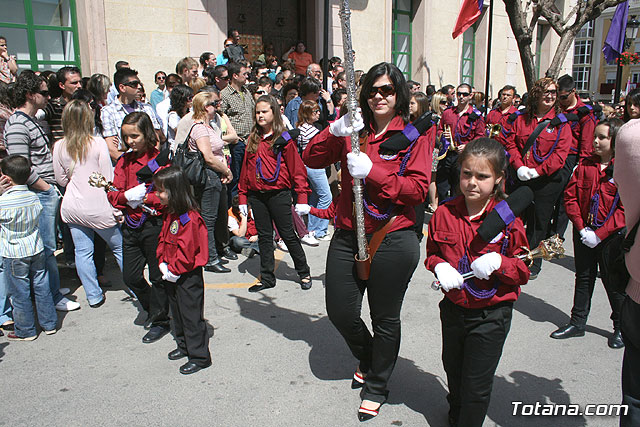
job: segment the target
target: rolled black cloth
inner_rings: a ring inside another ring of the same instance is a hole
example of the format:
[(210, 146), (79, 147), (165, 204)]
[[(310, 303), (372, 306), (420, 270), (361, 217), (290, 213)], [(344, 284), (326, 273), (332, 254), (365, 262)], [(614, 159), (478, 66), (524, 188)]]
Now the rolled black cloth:
[(486, 242), (490, 242), (508, 225), (532, 203), (534, 196), (533, 192), (529, 187), (523, 186), (513, 192), (510, 196), (498, 203), (490, 213), (488, 213), (483, 222), (478, 228), (477, 232), (481, 239)]
[(397, 152), (405, 149), (415, 141), (421, 135), (429, 129), (432, 125), (437, 123), (437, 116), (429, 112), (425, 113), (413, 122), (406, 125), (404, 131), (396, 133), (390, 137), (380, 145), (381, 148)]
[(164, 166), (170, 163), (170, 151), (168, 148), (164, 148), (153, 160), (149, 161), (147, 165), (140, 169), (136, 174), (136, 175), (140, 183), (149, 183), (152, 179), (155, 172), (162, 166)]

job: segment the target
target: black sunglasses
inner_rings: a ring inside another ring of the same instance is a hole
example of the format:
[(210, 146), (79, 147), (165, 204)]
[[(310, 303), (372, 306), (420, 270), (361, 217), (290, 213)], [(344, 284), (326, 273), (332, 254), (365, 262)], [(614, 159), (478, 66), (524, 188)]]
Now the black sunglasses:
[(557, 96), (557, 90), (546, 90), (544, 93), (544, 95)]
[(140, 84), (141, 82), (138, 80), (133, 80), (135, 81), (130, 81), (126, 83), (121, 83), (124, 85), (133, 88), (137, 88)]
[(567, 100), (569, 97), (573, 92), (573, 90), (568, 93), (563, 95), (558, 95), (558, 98), (561, 100)]
[(377, 87), (372, 87), (370, 92), (369, 93), (369, 99), (373, 98), (379, 93), (382, 97), (386, 97), (394, 95), (396, 92), (395, 87), (391, 84), (381, 86)]
[(466, 97), (470, 95), (470, 93), (466, 92), (457, 92), (457, 97)]
[(158, 80), (164, 80), (167, 78), (164, 76), (159, 76), (155, 79)]
[(44, 97), (46, 97), (50, 95), (50, 94), (49, 90), (44, 90), (36, 92), (37, 93), (38, 93)]
[(220, 101), (218, 100), (216, 100), (206, 104), (206, 106), (212, 106), (217, 107), (220, 103)]
[(258, 90), (257, 89), (256, 94), (262, 95), (266, 95), (268, 93), (264, 90)]

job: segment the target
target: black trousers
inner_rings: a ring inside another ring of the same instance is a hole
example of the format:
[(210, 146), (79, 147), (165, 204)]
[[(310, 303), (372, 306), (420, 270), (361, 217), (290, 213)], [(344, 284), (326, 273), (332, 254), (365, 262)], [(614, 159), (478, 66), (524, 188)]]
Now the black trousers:
[(424, 227), (425, 209), (427, 205), (428, 201), (426, 201), (414, 207), (416, 216), (416, 220), (415, 224), (413, 228), (418, 238), (418, 241), (421, 242), (424, 235)]
[[(524, 213), (524, 218), (526, 226), (526, 234), (530, 248), (532, 249), (538, 246), (541, 241), (548, 237), (550, 230), (550, 225), (556, 202), (566, 187), (566, 177), (562, 169), (550, 176), (545, 176), (526, 182), (519, 182), (518, 186), (525, 185), (531, 188), (534, 193), (534, 203), (526, 209)], [(540, 271), (542, 258), (535, 259), (531, 268), (532, 272), (536, 273)]]
[(263, 284), (275, 285), (276, 281), (274, 270), (275, 266), (273, 236), (273, 220), (281, 237), (284, 241), (293, 260), (296, 271), (301, 279), (310, 275), (310, 271), (303, 248), (293, 228), (292, 211), (292, 200), (289, 188), (275, 191), (261, 192), (249, 191), (248, 200), (251, 205), (258, 234), (258, 242), (260, 250), (261, 273), (260, 280)]
[(511, 323), (513, 306), (511, 302), (481, 309), (467, 309), (456, 305), (445, 297), (439, 304), (442, 327), (442, 358), (449, 389), (448, 401), (450, 406), (449, 418), (460, 427), (481, 427), (485, 418), (489, 404), (494, 377)]
[[(162, 274), (159, 269), (156, 254), (158, 243), (158, 237), (162, 227), (162, 219), (158, 217), (149, 217), (139, 229), (132, 229), (126, 223), (123, 227), (123, 279), (125, 283), (135, 294), (143, 308), (149, 315), (149, 319), (154, 326), (168, 326), (169, 322), (168, 311), (168, 300), (165, 288), (165, 283), (162, 279)], [(144, 277), (144, 265), (148, 265), (151, 287)]]
[[(208, 181), (202, 192), (200, 201), (201, 205), (201, 214), (207, 229), (209, 256), (208, 264), (214, 264), (218, 262), (218, 255), (216, 247), (216, 223), (218, 218), (221, 199), (224, 198), (221, 181), (217, 173), (211, 169), (207, 169)], [(225, 211), (225, 219), (227, 218)]]
[(454, 151), (447, 151), (447, 154), (445, 158), (439, 161), (436, 174), (436, 183), (439, 203), (441, 203), (447, 199), (456, 195), (458, 191), (460, 171), (457, 161), (458, 157), (458, 153)]
[(623, 404), (628, 405), (628, 412), (626, 416), (621, 416), (620, 427), (636, 427), (640, 425), (640, 305), (627, 296), (623, 303), (621, 311), (621, 327), (622, 335), (625, 346), (622, 370), (622, 384)]
[(581, 242), (578, 230), (574, 228), (573, 235), (575, 270), (575, 285), (573, 307), (571, 313), (571, 324), (581, 328), (585, 327), (590, 309), (592, 296), (596, 280), (597, 271), (599, 266), (602, 280), (612, 311), (611, 318), (615, 330), (620, 328), (620, 311), (625, 295), (616, 291), (614, 284), (609, 281), (609, 258), (605, 252), (610, 244), (621, 245), (624, 239), (624, 234), (614, 233), (594, 248), (589, 248)]
[[(325, 294), (328, 316), (345, 340), (352, 353), (359, 360), (361, 372), (367, 373), (363, 398), (378, 402), (384, 402), (388, 394), (387, 384), (395, 365), (399, 351), (401, 334), (400, 314), (406, 289), (418, 262), (420, 253), (416, 233), (411, 229), (404, 229), (387, 234), (375, 255), (372, 262), (369, 281), (361, 281), (356, 275), (354, 256), (357, 252), (355, 232), (337, 229), (333, 237), (327, 254)], [(361, 317), (362, 299), (366, 289), (367, 293), (373, 330), (371, 334)]]
[(166, 289), (173, 317), (173, 332), (178, 348), (188, 355), (188, 360), (200, 366), (208, 366), (212, 360), (209, 350), (209, 337), (204, 316), (204, 290), (203, 269), (200, 267), (181, 276), (176, 283), (165, 282)]
[[(558, 234), (561, 237), (563, 237), (569, 224), (569, 219), (566, 212), (564, 201), (564, 191), (560, 193), (560, 194), (556, 203), (551, 226), (550, 235)], [(577, 154), (569, 154), (561, 171), (565, 180), (565, 188), (571, 176), (574, 168), (577, 162)]]

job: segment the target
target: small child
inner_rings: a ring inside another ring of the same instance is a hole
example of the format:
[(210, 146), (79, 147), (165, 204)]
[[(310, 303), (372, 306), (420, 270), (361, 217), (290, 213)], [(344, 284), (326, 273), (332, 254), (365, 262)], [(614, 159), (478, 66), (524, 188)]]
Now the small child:
[(173, 318), (173, 331), (178, 347), (167, 355), (170, 360), (176, 360), (188, 356), (188, 362), (180, 367), (180, 373), (185, 374), (194, 373), (211, 365), (211, 357), (208, 346), (209, 338), (207, 327), (204, 318), (204, 293), (203, 266), (208, 262), (208, 235), (206, 225), (198, 212), (198, 208), (188, 181), (182, 170), (174, 165), (156, 172), (153, 179), (156, 190), (155, 194), (162, 204), (166, 206), (162, 228), (158, 240), (157, 256), (162, 277), (166, 282), (165, 286)]
[(622, 230), (625, 225), (624, 210), (613, 178), (615, 137), (618, 129), (623, 124), (621, 120), (613, 118), (599, 123), (595, 129), (592, 155), (581, 162), (574, 172), (565, 191), (565, 205), (567, 214), (574, 226), (573, 234), (575, 271), (575, 288), (570, 323), (558, 329), (551, 334), (551, 338), (562, 339), (585, 335), (585, 328), (599, 264), (604, 286), (611, 306), (614, 331), (607, 341), (610, 348), (620, 348), (624, 346), (620, 330), (620, 311), (625, 295), (615, 290), (615, 283), (610, 283), (607, 247), (620, 247), (625, 236)]
[(232, 200), (232, 206), (228, 211), (228, 228), (231, 235), (229, 245), (234, 252), (240, 252), (248, 258), (252, 258), (257, 253), (259, 254), (258, 236), (250, 206), (248, 206), (246, 215), (241, 212), (238, 206), (238, 196), (234, 196)]
[(45, 264), (44, 246), (38, 228), (38, 220), (42, 210), (42, 206), (37, 196), (27, 188), (26, 184), (31, 170), (30, 162), (22, 156), (11, 155), (0, 161), (0, 168), (4, 177), (8, 178), (10, 186), (0, 197), (0, 254), (2, 258), (4, 275), (13, 305), (14, 325), (15, 331), (8, 334), (8, 339), (31, 341), (37, 339), (37, 334), (31, 296), (31, 286), (33, 290), (39, 324), (47, 335), (56, 334), (57, 316)]
[[(522, 221), (517, 217), (489, 243), (485, 243), (476, 233), (487, 214), (505, 197), (502, 188), (507, 162), (503, 146), (493, 139), (479, 138), (467, 144), (459, 156), (461, 195), (441, 205), (435, 212), (429, 224), (426, 267), (436, 275), (446, 296), (439, 303), (443, 342), (442, 357), (449, 389), (449, 425), (464, 427), (481, 427), (488, 409), (493, 379), (511, 323), (513, 306), (520, 293), (520, 286), (527, 283), (530, 274), (527, 265), (515, 256), (526, 251), (527, 241)], [(474, 272), (475, 278), (464, 280), (461, 273)]]

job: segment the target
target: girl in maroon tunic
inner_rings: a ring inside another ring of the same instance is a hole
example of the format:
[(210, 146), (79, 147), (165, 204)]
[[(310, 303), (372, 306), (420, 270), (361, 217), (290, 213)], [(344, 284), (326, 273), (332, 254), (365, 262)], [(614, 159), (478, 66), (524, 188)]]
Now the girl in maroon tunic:
[(178, 347), (167, 355), (170, 360), (176, 360), (188, 356), (188, 362), (180, 367), (181, 374), (190, 374), (211, 365), (211, 357), (208, 347), (209, 337), (204, 315), (204, 293), (203, 266), (208, 262), (208, 235), (206, 226), (200, 214), (189, 183), (183, 171), (175, 165), (157, 172), (154, 176), (155, 193), (162, 204), (166, 206), (163, 224), (158, 240), (157, 255), (171, 309), (173, 320), (173, 331)]
[(306, 170), (298, 152), (296, 141), (289, 136), (282, 121), (279, 107), (275, 98), (269, 95), (262, 95), (255, 103), (255, 124), (249, 137), (238, 184), (239, 210), (247, 216), (247, 201), (251, 204), (257, 230), (260, 252), (261, 270), (260, 281), (248, 289), (251, 293), (274, 287), (276, 283), (274, 271), (275, 266), (273, 240), (273, 220), (293, 259), (295, 268), (299, 276), (302, 290), (311, 289), (310, 270), (300, 242), (293, 229), (291, 188), (295, 188), (297, 199), (296, 211), (309, 211), (308, 200), (309, 189)]
[[(520, 286), (528, 282), (530, 272), (524, 262), (514, 256), (524, 252), (527, 245), (523, 224), (517, 217), (488, 244), (481, 240), (476, 232), (486, 216), (504, 196), (502, 189), (507, 163), (502, 145), (493, 139), (480, 138), (467, 144), (458, 158), (461, 170), (460, 179), (461, 195), (441, 205), (436, 211), (429, 224), (426, 267), (435, 274), (445, 295), (439, 305), (442, 325), (442, 357), (449, 389), (449, 422), (451, 426), (470, 427), (481, 427), (488, 408), (494, 376), (511, 323), (513, 304), (520, 294)], [(475, 278), (464, 280), (461, 273), (474, 272)]]
[(618, 119), (610, 119), (596, 125), (592, 156), (582, 160), (574, 172), (565, 191), (565, 204), (567, 214), (574, 226), (573, 234), (575, 271), (575, 288), (570, 323), (558, 329), (551, 334), (551, 338), (560, 339), (583, 336), (591, 304), (591, 299), (596, 279), (596, 273), (600, 269), (602, 279), (612, 310), (611, 318), (613, 322), (614, 332), (607, 342), (611, 348), (620, 348), (624, 346), (620, 331), (620, 311), (625, 295), (617, 291), (609, 276), (609, 252), (611, 248), (620, 247), (625, 235), (625, 221), (624, 210), (613, 178), (615, 137), (618, 129), (623, 123)]

